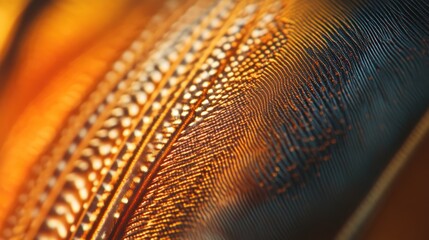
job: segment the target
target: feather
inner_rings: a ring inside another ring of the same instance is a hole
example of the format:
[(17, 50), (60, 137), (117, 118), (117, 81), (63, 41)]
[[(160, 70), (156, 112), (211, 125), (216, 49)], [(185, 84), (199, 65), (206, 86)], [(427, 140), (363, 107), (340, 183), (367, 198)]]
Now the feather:
[(3, 236), (20, 238), (147, 239), (154, 238), (217, 239), (326, 239), (351, 235), (357, 237), (361, 232), (359, 221), (346, 224), (361, 209), (373, 187), (392, 163), (409, 135), (428, 109), (429, 99), (428, 59), (429, 19), (428, 4), (424, 1), (305, 1), (218, 1), (164, 2), (140, 28), (141, 33), (101, 77), (93, 80), (96, 84), (87, 95), (81, 93), (73, 111), (61, 117), (68, 117), (36, 164), (37, 169), (22, 191), (17, 204), (10, 208), (10, 215), (3, 229)]

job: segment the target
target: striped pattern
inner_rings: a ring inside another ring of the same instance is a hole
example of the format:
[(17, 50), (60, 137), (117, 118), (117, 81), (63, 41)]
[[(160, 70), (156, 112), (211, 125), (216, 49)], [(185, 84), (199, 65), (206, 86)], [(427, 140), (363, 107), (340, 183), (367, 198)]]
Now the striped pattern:
[(77, 238), (81, 239), (216, 238), (332, 238), (366, 194), (410, 130), (428, 108), (429, 100), (429, 25), (429, 5), (423, 1), (377, 3), (377, 1), (344, 3), (331, 1), (202, 1), (168, 2), (147, 23), (139, 38), (135, 40), (70, 118), (55, 141), (36, 167), (35, 176), (27, 184), (3, 229), (3, 237), (21, 239)]

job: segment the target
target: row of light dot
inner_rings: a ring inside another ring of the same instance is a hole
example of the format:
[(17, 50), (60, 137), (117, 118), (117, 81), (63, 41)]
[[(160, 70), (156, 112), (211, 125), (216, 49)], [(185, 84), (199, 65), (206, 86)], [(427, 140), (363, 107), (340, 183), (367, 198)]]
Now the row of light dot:
[[(147, 100), (148, 96), (158, 87), (154, 84), (158, 84), (167, 70), (169, 63), (166, 55), (162, 55), (159, 51), (149, 54), (154, 58), (149, 58), (143, 70), (135, 75), (138, 76), (138, 80), (134, 81), (128, 92), (123, 94), (119, 101), (119, 106), (113, 109), (112, 114), (103, 125), (113, 129), (102, 129), (97, 132), (96, 137), (99, 137), (101, 131), (105, 130), (103, 135), (110, 135), (105, 131), (117, 130), (122, 133), (124, 137), (129, 137), (132, 128), (132, 119), (129, 117), (130, 113), (130, 107), (134, 108), (134, 114), (130, 117), (134, 117), (141, 111), (141, 107), (147, 102), (141, 99)], [(127, 159), (135, 149), (135, 142), (134, 138), (140, 139), (142, 135), (141, 128), (135, 130), (134, 134), (120, 151), (124, 155), (112, 162), (111, 159), (119, 152), (120, 144), (124, 141), (116, 139), (116, 146), (112, 146), (108, 143), (100, 144), (96, 139), (96, 144), (98, 147), (98, 153), (102, 155), (100, 158), (104, 158), (104, 162), (109, 161), (101, 170), (101, 177), (94, 181), (97, 185), (92, 186), (92, 191), (95, 196), (92, 203), (85, 204), (86, 212), (78, 228), (74, 229), (74, 224), (70, 226), (71, 231), (76, 230), (77, 237), (90, 229), (91, 223), (96, 220), (97, 216), (96, 210), (103, 206), (106, 199), (109, 195), (112, 188), (111, 179), (117, 179), (118, 172), (120, 173)], [(169, 40), (166, 45), (168, 56), (172, 61), (178, 53), (170, 49), (180, 49), (177, 45), (191, 33), (192, 25), (185, 20), (182, 24), (188, 29), (184, 30), (179, 26), (173, 26), (173, 29), (178, 29), (183, 36), (172, 35), (165, 37)], [(161, 104), (155, 101), (151, 105), (149, 112), (157, 111)], [(149, 125), (151, 120), (150, 117), (143, 117), (140, 124)], [(98, 179), (107, 179), (105, 183), (99, 185)], [(128, 109), (128, 116), (120, 115), (125, 113)], [(126, 129), (114, 129), (118, 126), (122, 127)], [(127, 119), (125, 127), (124, 125), (124, 119)], [(90, 155), (94, 158), (94, 151)], [(161, 91), (162, 95), (167, 91)], [(123, 199), (122, 202), (128, 202)], [(193, 11), (198, 12), (198, 10)], [(85, 201), (85, 199), (80, 200)]]
[[(109, 132), (105, 129), (96, 132), (96, 136), (100, 139), (93, 139), (89, 142), (89, 146), (82, 150), (82, 154), (81, 158), (73, 162), (74, 166), (73, 171), (66, 176), (66, 190), (62, 190), (53, 207), (53, 211), (47, 213), (54, 216), (48, 216), (42, 229), (46, 230), (37, 237), (42, 239), (45, 237), (54, 235), (48, 231), (53, 229), (57, 232), (59, 237), (66, 237), (68, 229), (65, 225), (62, 216), (66, 216), (65, 221), (68, 223), (75, 221), (75, 217), (81, 208), (80, 201), (88, 198), (89, 194), (87, 187), (88, 185), (83, 173), (89, 169), (96, 170), (89, 174), (87, 179), (92, 183), (96, 183), (96, 171), (101, 169), (103, 163), (99, 157), (91, 158), (97, 154), (104, 156), (108, 154), (108, 145), (104, 145), (100, 142), (106, 140), (106, 138), (119, 140), (119, 132), (114, 129)], [(69, 163), (70, 158), (76, 153), (77, 148), (103, 112), (105, 108), (114, 101), (114, 96), (117, 91), (123, 89), (124, 84), (118, 84), (113, 91), (109, 93), (105, 99), (101, 102), (96, 111), (91, 114), (88, 120), (80, 130), (67, 150), (67, 152), (58, 164), (55, 172), (51, 177), (42, 195), (46, 195), (54, 187), (57, 182), (59, 177), (63, 175), (63, 171)], [(131, 63), (116, 62), (114, 66), (114, 71), (122, 71)], [(128, 51), (124, 53), (122, 60), (131, 60), (134, 53)], [(121, 123), (122, 128), (129, 125), (129, 119), (125, 118)], [(104, 127), (113, 127), (115, 121), (110, 121), (104, 124)], [(128, 112), (132, 115), (135, 111), (134, 106), (130, 106)], [(40, 208), (45, 199), (39, 198)], [(110, 163), (107, 158), (106, 162)]]
[[(65, 136), (75, 131), (77, 123), (82, 121), (75, 120), (79, 116), (73, 116), (69, 119), (68, 124), (61, 133), (59, 143), (53, 149), (48, 156), (44, 156), (41, 161), (44, 167), (39, 167), (36, 172), (37, 178), (26, 187), (30, 190), (22, 193), (19, 198), (22, 205), (17, 207), (17, 214), (9, 217), (8, 222), (8, 227), (3, 230), (3, 234), (6, 238), (16, 234), (23, 235), (23, 230), (28, 221), (37, 216), (41, 206), (46, 199), (48, 193), (56, 183), (58, 178), (66, 166), (69, 159), (76, 149), (77, 145), (83, 140), (89, 130), (97, 120), (106, 106), (114, 101), (114, 94), (124, 87), (123, 81), (118, 83), (118, 82), (124, 74), (127, 67), (133, 65), (135, 61), (135, 56), (141, 55), (143, 50), (143, 44), (150, 36), (150, 32), (146, 30), (141, 33), (139, 38), (132, 43), (129, 49), (125, 51), (120, 59), (114, 63), (111, 71), (106, 74), (104, 79), (98, 84), (95, 91), (89, 96), (88, 100), (81, 105), (79, 110), (79, 114), (86, 116), (94, 107), (92, 106), (105, 96), (107, 96), (98, 106), (75, 136), (67, 151), (58, 163), (54, 164), (57, 155), (61, 152), (59, 149), (63, 144)], [(71, 221), (77, 209), (76, 204), (77, 200), (75, 195), (71, 192), (66, 192), (63, 198), (66, 202), (59, 203), (55, 210), (58, 214), (66, 216), (66, 221)], [(57, 224), (61, 222), (58, 218), (51, 219), (46, 223), (50, 226), (59, 227), (59, 229), (64, 235), (64, 228)], [(162, 19), (155, 16), (156, 21), (152, 21), (150, 24), (155, 25), (159, 24)], [(48, 179), (48, 175), (50, 177), (44, 189), (40, 192), (40, 186), (43, 187), (44, 179)], [(84, 185), (82, 179), (77, 179), (76, 184), (80, 187)], [(56, 166), (53, 173), (47, 170), (52, 166)], [(90, 153), (87, 148), (82, 154), (87, 155)], [(80, 191), (80, 196), (86, 196), (85, 191)], [(84, 163), (79, 166), (81, 168), (87, 168)], [(117, 85), (112, 89), (108, 87), (113, 84)], [(38, 200), (37, 206), (35, 206), (34, 199)], [(30, 209), (32, 213), (29, 218), (28, 213)], [(32, 197), (38, 195), (38, 198)], [(74, 178), (74, 175), (69, 178)]]
[[(181, 114), (182, 117), (186, 117), (189, 113), (190, 108), (189, 105), (196, 103), (198, 98), (202, 97), (203, 89), (207, 89), (211, 85), (210, 83), (214, 77), (215, 82), (213, 84), (217, 90), (215, 95), (212, 88), (208, 89), (206, 99), (202, 101), (200, 106), (197, 107), (196, 112), (197, 115), (195, 120), (189, 126), (193, 126), (197, 124), (213, 110), (217, 100), (225, 97), (224, 90), (231, 90), (230, 87), (226, 89), (228, 81), (233, 79), (233, 73), (239, 71), (236, 67), (239, 63), (233, 55), (229, 58), (230, 66), (227, 66), (220, 75), (215, 76), (219, 67), (221, 61), (228, 55), (228, 51), (231, 51), (231, 45), (238, 40), (237, 37), (244, 26), (249, 23), (249, 21), (256, 9), (256, 5), (248, 5), (245, 10), (245, 14), (242, 18), (238, 18), (226, 34), (219, 42), (212, 54), (201, 67), (200, 75), (196, 77), (190, 87), (185, 90), (182, 99), (182, 103), (177, 103), (176, 107), (172, 109), (178, 116), (180, 110), (183, 110)], [(238, 58), (240, 62), (244, 60), (243, 56), (249, 49), (249, 45), (254, 43), (254, 39), (262, 36), (267, 33), (265, 28), (268, 22), (272, 20), (272, 14), (267, 14), (258, 24), (254, 31), (252, 32), (251, 37), (247, 42), (241, 45), (238, 51), (240, 55)], [(161, 224), (156, 223), (151, 227), (152, 233), (155, 231), (164, 229)], [(154, 237), (154, 235), (143, 235), (146, 233), (143, 233), (142, 238)], [(143, 214), (150, 214), (150, 212), (146, 212)], [(237, 72), (235, 75), (240, 75)], [(146, 223), (151, 225), (151, 222)]]
[[(222, 37), (210, 56), (200, 68), (200, 74), (194, 78), (193, 82), (185, 91), (180, 102), (172, 110), (178, 112), (175, 114), (179, 115), (179, 111), (183, 110), (180, 115), (183, 117), (187, 117), (190, 110), (190, 105), (196, 104), (199, 98), (204, 97), (205, 99), (201, 101), (201, 105), (196, 108), (196, 119), (190, 125), (191, 127), (197, 124), (213, 110), (217, 99), (221, 97), (221, 93), (222, 83), (225, 83), (229, 80), (223, 75), (228, 75), (232, 68), (228, 66), (217, 76), (221, 62), (230, 54), (227, 53), (231, 51), (231, 45), (238, 40), (237, 39), (238, 34), (246, 24), (248, 24), (256, 9), (256, 5), (248, 5), (245, 10), (244, 16), (237, 19), (232, 25), (225, 36)], [(217, 96), (213, 96), (213, 90), (210, 85), (214, 79), (217, 84), (218, 92)], [(154, 225), (149, 227), (152, 231), (162, 230), (163, 226), (161, 224), (154, 223)], [(204, 90), (207, 90), (208, 97), (204, 96), (203, 95)], [(155, 236), (144, 235), (139, 237), (153, 237)], [(152, 221), (146, 224), (151, 225)], [(171, 116), (174, 121), (173, 113)], [(150, 214), (149, 212), (144, 214)]]
[[(23, 191), (18, 198), (20, 205), (16, 206), (17, 211), (9, 217), (7, 221), (8, 225), (3, 231), (2, 235), (8, 238), (14, 235), (20, 235), (24, 234), (23, 230), (30, 220), (36, 217), (42, 205), (47, 198), (47, 194), (55, 185), (59, 177), (67, 164), (67, 160), (75, 150), (77, 145), (85, 136), (88, 130), (97, 119), (104, 107), (111, 102), (111, 98), (106, 98), (95, 111), (84, 125), (74, 139), (63, 158), (57, 163), (55, 163), (56, 157), (59, 153), (64, 141), (64, 137), (74, 130), (77, 124), (76, 117), (71, 118), (66, 128), (62, 132), (60, 141), (47, 156), (42, 157), (40, 164), (35, 169), (34, 173), (36, 179), (29, 181), (26, 187), (27, 191)], [(95, 99), (99, 99), (108, 88), (106, 86), (115, 79), (119, 81), (121, 74), (121, 66), (132, 64), (128, 54), (134, 51), (139, 51), (136, 49), (137, 43), (145, 40), (141, 39), (136, 41), (128, 51), (115, 63), (112, 71), (107, 74), (104, 80), (98, 85), (96, 90), (90, 96), (88, 101), (81, 105), (79, 112), (84, 113), (91, 109), (91, 103)], [(111, 92), (116, 92), (119, 88), (117, 85)], [(51, 221), (52, 226), (56, 221)], [(31, 211), (31, 216), (27, 215)], [(55, 166), (54, 170), (51, 166)], [(71, 200), (71, 198), (66, 199)]]
[[(144, 162), (139, 162), (136, 169), (139, 169), (139, 174), (133, 176), (133, 182), (127, 191), (123, 195), (120, 202), (114, 204), (117, 211), (113, 214), (113, 218), (119, 218), (120, 213), (128, 202), (128, 196), (131, 196), (135, 187), (141, 180), (149, 169), (151, 164), (153, 163), (158, 152), (162, 149), (176, 129), (178, 125), (180, 125), (182, 121), (179, 109), (167, 109), (173, 116), (173, 118), (163, 122), (157, 131), (153, 134), (153, 138), (146, 146), (146, 151), (142, 154), (146, 157)], [(210, 40), (212, 31), (216, 31), (220, 26), (220, 22), (216, 25), (212, 24), (207, 28), (202, 29), (202, 26), (198, 26), (203, 30), (194, 32), (201, 32), (200, 36), (193, 44), (189, 52), (185, 54), (183, 59), (177, 67), (172, 76), (168, 77), (168, 83), (161, 92), (165, 90), (169, 92), (167, 96), (163, 96), (161, 99), (166, 100), (160, 105), (165, 106), (167, 101), (170, 101), (168, 96), (169, 96), (173, 96), (175, 92), (177, 92), (183, 80), (189, 73), (187, 66), (192, 66), (197, 58), (198, 59), (205, 42)], [(172, 52), (167, 47), (164, 52)], [(190, 39), (182, 39), (182, 42), (188, 41)], [(226, 6), (230, 8), (231, 4)], [(119, 159), (124, 156), (118, 156)], [(144, 125), (143, 121), (140, 125)], [(202, 16), (208, 15), (207, 13)]]

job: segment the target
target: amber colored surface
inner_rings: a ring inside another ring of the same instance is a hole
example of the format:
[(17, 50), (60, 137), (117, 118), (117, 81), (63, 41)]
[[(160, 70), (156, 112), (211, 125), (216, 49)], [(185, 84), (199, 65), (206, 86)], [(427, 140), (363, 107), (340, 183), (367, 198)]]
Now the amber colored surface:
[(94, 1), (86, 2), (70, 0), (55, 2), (44, 8), (30, 25), (25, 35), (25, 39), (20, 39), (18, 50), (13, 59), (8, 77), (4, 79), (7, 84), (3, 90), (0, 100), (0, 109), (2, 113), (0, 119), (0, 150), (2, 157), (0, 164), (0, 222), (2, 222), (11, 204), (32, 164), (45, 149), (48, 143), (53, 139), (59, 128), (68, 115), (81, 101), (84, 96), (94, 87), (94, 83), (110, 68), (113, 61), (117, 59), (141, 30), (141, 26), (147, 19), (142, 12), (151, 13), (156, 4), (144, 5), (133, 0), (121, 1)]
[[(342, 73), (349, 74), (348, 60), (362, 55), (340, 50), (334, 57), (339, 62), (324, 61), (314, 56), (322, 57), (333, 48), (356, 44), (340, 38), (337, 45), (327, 37), (354, 25), (346, 20), (354, 12), (343, 6), (330, 6), (328, 1), (282, 1), (278, 5), (259, 1), (253, 8), (247, 9), (251, 2), (239, 1), (226, 8), (228, 2), (219, 2), (208, 14), (203, 11), (210, 6), (210, 1), (197, 1), (198, 8), (191, 14), (186, 10), (195, 6), (191, 1), (176, 5), (172, 14), (161, 13), (149, 30), (145, 25), (162, 1), (142, 2), (136, 0), (83, 2), (75, 0), (47, 4), (30, 24), (22, 39), (16, 39), (18, 52), (11, 59), (7, 83), (0, 99), (0, 152), (0, 226), (8, 211), (12, 209), (5, 232), (11, 235), (32, 238), (55, 236), (62, 238), (141, 238), (185, 236), (221, 237), (216, 231), (246, 221), (245, 215), (229, 215), (224, 213), (251, 209), (266, 197), (284, 194), (293, 189), (303, 190), (307, 183), (301, 179), (308, 176), (308, 169), (315, 169), (314, 179), (320, 178), (319, 166), (332, 160), (333, 147), (352, 148), (356, 145), (339, 145), (357, 126), (348, 125), (343, 113), (348, 111), (341, 91), (328, 94), (323, 83), (353, 85), (348, 78), (339, 77)], [(413, 166), (414, 161), (398, 182), (399, 188), (393, 189), (370, 234), (376, 239), (418, 236), (424, 229), (427, 197), (411, 198), (418, 190), (416, 182), (424, 184), (427, 180), (415, 173), (426, 168)], [(320, 119), (337, 123), (319, 128), (312, 124), (309, 105), (318, 101), (313, 95), (332, 103), (320, 107)], [(148, 31), (144, 42), (146, 52), (123, 52), (143, 29)], [(303, 154), (299, 161), (282, 163), (281, 156), (288, 153)], [(284, 227), (270, 218), (265, 222), (260, 217), (255, 219), (258, 225)], [(320, 223), (329, 237), (338, 225)], [(28, 178), (31, 165), (38, 167), (35, 178)], [(285, 209), (267, 208), (265, 213), (275, 215)], [(249, 17), (241, 29), (237, 19), (242, 15)], [(103, 77), (110, 71), (117, 71), (114, 81)], [(21, 191), (20, 199), (16, 197), (22, 183), (28, 183), (29, 188)], [(95, 87), (98, 82), (107, 83), (106, 92)], [(408, 212), (408, 205), (418, 206), (417, 213)], [(134, 60), (112, 65), (115, 60), (126, 58)], [(320, 220), (316, 225), (304, 225), (317, 233)], [(288, 138), (296, 140), (284, 145), (277, 144)], [(389, 229), (393, 226), (404, 231), (396, 234)], [(416, 159), (423, 159), (425, 154), (423, 149)], [(292, 120), (293, 124), (281, 125), (285, 120)], [(311, 213), (306, 220), (318, 220)], [(99, 98), (86, 98), (90, 92)], [(286, 182), (281, 179), (282, 175), (291, 177)], [(315, 73), (316, 79), (303, 76)], [(109, 88), (118, 81), (118, 89)], [(160, 44), (169, 39), (173, 44)], [(250, 51), (239, 52), (240, 46)], [(410, 220), (402, 226), (401, 219)], [(326, 72), (319, 84), (319, 76)], [(278, 132), (275, 127), (287, 129)], [(413, 199), (419, 202), (404, 203)]]
[(411, 159), (407, 166), (396, 180), (391, 190), (387, 195), (379, 210), (376, 214), (374, 219), (363, 236), (363, 239), (373, 240), (396, 239), (426, 239), (429, 234), (429, 193), (428, 189), (429, 177), (428, 171), (429, 167), (429, 159), (428, 155), (429, 141), (429, 133), (425, 138), (411, 157)]
[(0, 0), (0, 21), (1, 25), (0, 30), (0, 64), (7, 51), (10, 44), (19, 22), (19, 20), (22, 15), (22, 13), (29, 1), (27, 0), (18, 0), (12, 1), (4, 0)]

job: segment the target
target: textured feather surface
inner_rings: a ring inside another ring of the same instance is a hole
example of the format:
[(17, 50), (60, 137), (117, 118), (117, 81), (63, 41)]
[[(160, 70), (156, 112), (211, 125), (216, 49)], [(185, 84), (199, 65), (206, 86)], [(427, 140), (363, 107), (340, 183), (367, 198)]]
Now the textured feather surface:
[(297, 239), (332, 238), (362, 200), (418, 120), (429, 107), (429, 7), (427, 1), (328, 1), (200, 1), (177, 4), (167, 3), (147, 25), (141, 35), (81, 105), (41, 161), (42, 166), (28, 185), (3, 232), (6, 237), (123, 238), (267, 239), (280, 238)]

